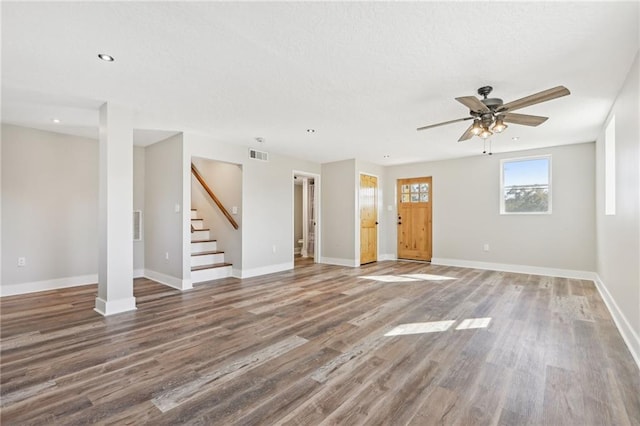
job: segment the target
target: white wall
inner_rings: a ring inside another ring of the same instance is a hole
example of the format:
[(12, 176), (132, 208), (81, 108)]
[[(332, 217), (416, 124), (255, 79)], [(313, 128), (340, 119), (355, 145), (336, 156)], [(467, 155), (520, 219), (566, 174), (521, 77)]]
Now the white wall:
[[(291, 244), (293, 237), (293, 192), (290, 186), (294, 170), (320, 174), (320, 164), (294, 159), (271, 152), (267, 162), (249, 159), (247, 147), (227, 144), (214, 140), (209, 137), (193, 133), (185, 133), (184, 138), (185, 150), (183, 156), (183, 181), (185, 185), (185, 191), (189, 193), (190, 177), (190, 161), (192, 157), (198, 157), (242, 165), (243, 174), (242, 185), (242, 271), (234, 271), (237, 276), (245, 277), (293, 268), (293, 248)], [(184, 234), (184, 246), (188, 247), (188, 233)], [(268, 151), (268, 147), (260, 149)]]
[[(240, 165), (197, 158), (193, 158), (192, 161), (210, 188), (239, 225), (239, 230), (234, 228), (206, 192), (198, 180), (192, 174), (191, 179), (191, 208), (198, 209), (199, 218), (204, 219), (205, 228), (211, 228), (211, 238), (217, 240), (217, 249), (225, 252), (225, 261), (233, 264), (233, 268), (242, 269), (242, 169)], [(232, 214), (232, 206), (238, 207), (238, 214)]]
[[(143, 227), (144, 227), (145, 217), (144, 192), (145, 192), (144, 184), (145, 176), (145, 148), (134, 146), (133, 157), (133, 178), (134, 182), (133, 191), (133, 206), (134, 210), (142, 210)], [(145, 237), (143, 229), (142, 241), (133, 241), (133, 259), (134, 277), (142, 276), (144, 272), (144, 249), (145, 251), (144, 241)]]
[[(145, 275), (160, 282), (179, 288), (190, 288), (190, 277), (184, 277), (183, 268), (183, 230), (189, 226), (185, 219), (189, 215), (190, 207), (183, 204), (183, 138), (180, 134), (146, 147), (145, 158), (145, 220), (144, 227), (145, 249)], [(179, 213), (174, 209), (179, 206)], [(169, 259), (165, 259), (167, 252)]]
[(321, 166), (322, 173), (321, 200), (322, 228), (321, 262), (349, 266), (355, 266), (359, 264), (359, 258), (356, 251), (356, 239), (357, 225), (356, 208), (357, 184), (356, 160), (345, 160), (337, 162), (325, 163)]
[(604, 126), (596, 143), (597, 172), (596, 177), (597, 199), (596, 211), (597, 223), (597, 264), (598, 282), (602, 295), (612, 312), (620, 330), (640, 367), (640, 295), (640, 127), (639, 123), (640, 75), (639, 54), (637, 54), (634, 63), (609, 115), (607, 122), (615, 115), (616, 151), (616, 215), (604, 215), (604, 135), (606, 126)]
[[(385, 205), (394, 205), (393, 215), (386, 216), (387, 242), (386, 251), (397, 254), (397, 233), (395, 218), (397, 214), (396, 179), (426, 176), (433, 176), (433, 261), (448, 263), (452, 261), (479, 262), (489, 265), (504, 264), (573, 271), (595, 271), (595, 238), (594, 143), (587, 143), (512, 153), (390, 167), (386, 170)], [(499, 215), (500, 169), (501, 158), (552, 154), (552, 196), (553, 212), (549, 215)], [(489, 253), (482, 250), (484, 243), (491, 245)]]
[[(97, 220), (98, 208), (98, 145), (96, 140), (2, 124), (2, 295), (12, 294), (58, 287), (62, 284), (75, 285), (97, 282), (98, 242)], [(23, 267), (17, 267), (17, 257), (25, 257), (27, 264)]]

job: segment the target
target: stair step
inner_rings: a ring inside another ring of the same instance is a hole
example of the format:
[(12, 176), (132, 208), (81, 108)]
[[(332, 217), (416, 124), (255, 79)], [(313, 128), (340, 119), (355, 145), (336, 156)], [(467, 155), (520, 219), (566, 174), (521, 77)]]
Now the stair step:
[(199, 256), (217, 254), (222, 254), (225, 252), (223, 251), (211, 250), (213, 251), (205, 251), (201, 252), (191, 253), (191, 256)]
[(218, 251), (217, 240), (198, 240), (191, 242), (191, 253), (212, 252)]
[(195, 230), (203, 230), (204, 228), (204, 224), (203, 219), (197, 219), (192, 218), (191, 221), (191, 227)]
[(225, 255), (223, 251), (214, 250), (216, 247), (210, 247), (208, 251), (206, 247), (199, 247), (200, 251), (192, 252), (190, 260), (190, 265), (192, 268), (212, 264), (225, 263)]
[(191, 240), (194, 241), (199, 241), (204, 239), (207, 240), (211, 238), (210, 231), (209, 229), (196, 229), (191, 232)]
[(205, 265), (195, 266), (191, 268), (191, 271), (195, 271), (207, 269), (222, 268), (220, 267), (232, 266), (232, 264), (228, 263), (215, 263), (217, 264), (213, 264)]

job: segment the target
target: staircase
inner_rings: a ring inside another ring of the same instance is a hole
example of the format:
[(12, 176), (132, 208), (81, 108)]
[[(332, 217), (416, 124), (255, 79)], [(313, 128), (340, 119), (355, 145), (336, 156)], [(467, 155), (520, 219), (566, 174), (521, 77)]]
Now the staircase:
[(191, 275), (192, 283), (196, 283), (223, 278), (231, 276), (232, 270), (232, 265), (224, 261), (224, 252), (217, 250), (217, 244), (216, 240), (211, 239), (210, 230), (205, 228), (203, 219), (198, 218), (197, 209), (191, 209), (191, 225), (192, 229), (191, 238)]

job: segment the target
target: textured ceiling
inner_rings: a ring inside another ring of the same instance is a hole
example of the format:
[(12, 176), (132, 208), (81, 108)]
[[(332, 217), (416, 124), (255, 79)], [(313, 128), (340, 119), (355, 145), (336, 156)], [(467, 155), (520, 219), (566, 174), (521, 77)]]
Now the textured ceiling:
[[(517, 111), (551, 117), (537, 129), (514, 125), (492, 140), (494, 152), (594, 141), (639, 47), (639, 2), (586, 2), (410, 2), (290, 2), (280, 3), (160, 2), (2, 3), (2, 122), (97, 138), (97, 108), (105, 101), (130, 106), (134, 111), (137, 144), (144, 145), (181, 130), (204, 133), (219, 141), (257, 147), (256, 136), (267, 140), (258, 148), (320, 162), (357, 158), (380, 164), (394, 164), (475, 155), (483, 151), (480, 138), (461, 143), (456, 142), (469, 123), (463, 122), (420, 132), (415, 127), (466, 116), (468, 111), (453, 98), (475, 94), (478, 86), (493, 85), (493, 95), (507, 102), (561, 84), (571, 89), (572, 95)], [(108, 53), (117, 59), (112, 64), (98, 60), (97, 53)]]

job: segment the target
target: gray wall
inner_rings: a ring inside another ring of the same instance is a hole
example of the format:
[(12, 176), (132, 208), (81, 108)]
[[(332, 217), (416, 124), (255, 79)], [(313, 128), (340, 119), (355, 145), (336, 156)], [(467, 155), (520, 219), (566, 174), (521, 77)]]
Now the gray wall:
[[(97, 230), (98, 198), (98, 145), (96, 140), (2, 124), (2, 286), (97, 274), (98, 235)], [(17, 267), (17, 257), (26, 257), (26, 267)]]
[[(479, 156), (453, 160), (389, 167), (385, 184), (385, 205), (394, 205), (394, 214), (386, 217), (387, 241), (387, 253), (397, 253), (397, 230), (395, 224), (396, 207), (395, 188), (397, 179), (424, 176), (433, 176), (433, 257), (437, 258), (585, 271), (595, 271), (595, 240), (594, 143), (581, 144), (489, 156)], [(552, 215), (499, 215), (500, 169), (500, 159), (552, 154)], [(490, 251), (486, 252), (482, 250), (484, 243), (490, 244)]]
[(604, 126), (596, 142), (597, 174), (596, 184), (597, 192), (597, 272), (610, 298), (609, 305), (613, 311), (619, 310), (618, 323), (628, 342), (635, 352), (636, 359), (640, 362), (640, 277), (640, 151), (639, 101), (640, 97), (639, 79), (640, 71), (638, 53), (625, 83), (614, 104), (607, 122), (615, 115), (616, 127), (616, 214), (604, 216), (604, 209)]
[[(147, 272), (151, 271), (181, 280), (183, 279), (183, 245), (184, 209), (191, 209), (183, 204), (182, 135), (177, 135), (146, 147), (145, 158), (145, 220), (144, 227), (145, 249), (145, 268)], [(174, 210), (177, 204), (180, 209), (179, 213)], [(165, 259), (168, 252), (169, 260)], [(153, 275), (149, 277), (156, 279)]]
[[(227, 219), (210, 197), (196, 178), (191, 176), (191, 208), (197, 209), (200, 218), (204, 219), (205, 228), (211, 228), (211, 239), (216, 239), (218, 250), (225, 251), (225, 261), (233, 264), (233, 268), (242, 269), (242, 167), (239, 165), (197, 158), (192, 158), (192, 161), (216, 196), (230, 213), (239, 226), (238, 230), (234, 229)], [(238, 214), (232, 214), (232, 206), (238, 207)]]
[(356, 184), (356, 160), (346, 160), (342, 161), (322, 164), (321, 173), (322, 177), (321, 194), (322, 231), (321, 262), (342, 264), (354, 266), (358, 261), (356, 250)]

